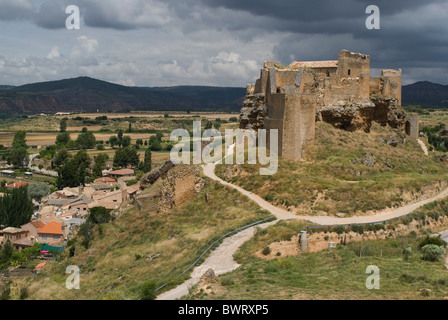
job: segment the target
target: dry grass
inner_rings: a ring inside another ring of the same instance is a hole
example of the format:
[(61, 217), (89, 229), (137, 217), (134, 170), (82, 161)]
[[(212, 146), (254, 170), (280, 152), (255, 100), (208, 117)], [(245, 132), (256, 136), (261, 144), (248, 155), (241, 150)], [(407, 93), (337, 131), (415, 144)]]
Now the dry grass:
[[(96, 229), (94, 240), (90, 248), (86, 249), (77, 243), (75, 257), (52, 263), (48, 268), (31, 283), (29, 289), (31, 299), (46, 299), (51, 293), (52, 299), (135, 299), (139, 297), (141, 285), (147, 281), (155, 281), (160, 284), (170, 281), (193, 262), (211, 242), (219, 236), (245, 224), (265, 218), (267, 213), (258, 210), (258, 206), (234, 190), (225, 188), (214, 182), (207, 180), (207, 188), (188, 203), (165, 214), (157, 214), (138, 210), (132, 206), (126, 208), (117, 220), (104, 226), (102, 237)], [(69, 265), (78, 265), (81, 270), (81, 290), (70, 291), (65, 289), (65, 268)], [(162, 257), (149, 262), (146, 257), (159, 251)], [(233, 208), (235, 199), (241, 201), (237, 209)], [(210, 193), (209, 202), (205, 202), (205, 192)], [(182, 280), (178, 279), (171, 286)]]
[[(380, 138), (387, 140), (392, 136), (399, 139), (396, 133), (390, 129), (374, 125), (371, 133), (342, 131), (324, 123), (317, 123), (315, 144), (308, 149), (306, 161), (294, 162), (279, 159), (279, 171), (274, 176), (260, 176), (258, 173), (259, 165), (242, 165), (240, 175), (227, 179), (277, 205), (301, 214), (335, 214), (341, 212), (348, 214), (361, 214), (401, 205), (436, 192), (442, 182), (446, 182), (448, 166), (431, 157), (425, 157), (421, 148), (415, 140), (407, 138), (404, 143), (394, 147), (380, 141)], [(361, 163), (351, 162), (356, 159), (363, 160), (366, 154), (374, 155), (375, 164), (371, 167)], [(229, 166), (221, 165), (217, 168), (218, 175), (224, 179)]]

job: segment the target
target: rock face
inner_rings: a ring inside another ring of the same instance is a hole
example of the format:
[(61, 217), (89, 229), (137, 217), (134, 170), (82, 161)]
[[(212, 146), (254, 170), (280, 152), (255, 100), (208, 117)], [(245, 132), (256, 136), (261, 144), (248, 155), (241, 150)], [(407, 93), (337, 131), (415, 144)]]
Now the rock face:
[(159, 178), (164, 178), (168, 172), (169, 171), (176, 166), (172, 161), (167, 161), (162, 167), (157, 170), (156, 170), (145, 175), (140, 181), (140, 188), (143, 190), (154, 184)]
[(166, 179), (163, 182), (161, 188), (161, 197), (158, 206), (158, 212), (164, 212), (181, 205), (187, 202), (203, 189), (205, 181), (201, 176), (201, 172), (197, 166), (187, 165), (180, 165), (175, 170), (168, 172)]
[(142, 195), (139, 200), (146, 199), (152, 201), (153, 205), (149, 206), (149, 210), (161, 213), (168, 211), (173, 208), (182, 205), (191, 199), (203, 189), (205, 184), (204, 179), (202, 178), (200, 169), (196, 166), (192, 165), (174, 165), (171, 161), (167, 161), (160, 169), (150, 173), (141, 179), (141, 189), (144, 190), (148, 188), (153, 188), (147, 194)]
[(260, 94), (254, 95), (256, 94), (251, 93), (251, 89), (248, 89), (248, 93), (244, 102), (243, 107), (241, 111), (240, 118), (240, 129), (252, 129), (256, 131), (259, 129), (263, 129), (264, 125), (264, 120), (267, 115), (267, 107), (264, 101), (264, 95)]

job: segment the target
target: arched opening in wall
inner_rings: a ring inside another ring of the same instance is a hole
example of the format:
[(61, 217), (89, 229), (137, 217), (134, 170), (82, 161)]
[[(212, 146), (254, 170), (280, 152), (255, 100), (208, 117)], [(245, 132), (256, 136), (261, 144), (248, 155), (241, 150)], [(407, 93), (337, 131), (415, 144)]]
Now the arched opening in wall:
[(348, 76), (352, 75), (351, 74), (351, 70), (349, 68), (348, 70)]
[(326, 77), (330, 77), (330, 72), (328, 71), (326, 71)]
[(405, 130), (406, 134), (410, 136), (411, 134), (411, 125), (409, 121), (406, 121), (405, 126)]

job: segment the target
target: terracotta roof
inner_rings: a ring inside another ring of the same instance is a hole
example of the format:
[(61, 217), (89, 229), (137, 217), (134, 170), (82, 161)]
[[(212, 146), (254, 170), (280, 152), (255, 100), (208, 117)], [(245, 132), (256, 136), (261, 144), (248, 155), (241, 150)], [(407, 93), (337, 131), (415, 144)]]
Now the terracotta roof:
[(44, 222), (40, 221), (34, 221), (36, 222), (31, 222), (32, 225), (36, 228), (43, 228), (46, 224)]
[(18, 189), (25, 186), (27, 186), (30, 184), (27, 182), (15, 182), (13, 183), (7, 184), (5, 187), (7, 188)]
[(47, 263), (48, 262), (44, 262), (39, 264), (34, 268), (34, 271), (39, 271), (43, 269)]
[(121, 170), (111, 171), (106, 174), (110, 175), (132, 175), (134, 174), (134, 170), (130, 169), (123, 169)]
[(319, 68), (337, 68), (338, 64), (338, 61), (336, 60), (333, 60), (329, 61), (296, 61), (291, 64), (290, 67), (300, 67)]
[(53, 221), (42, 228), (40, 228), (37, 230), (39, 234), (50, 234), (63, 235), (62, 230), (61, 224), (58, 223)]
[(94, 181), (96, 183), (116, 183), (118, 182), (114, 179), (109, 177), (101, 177), (103, 178), (99, 178)]

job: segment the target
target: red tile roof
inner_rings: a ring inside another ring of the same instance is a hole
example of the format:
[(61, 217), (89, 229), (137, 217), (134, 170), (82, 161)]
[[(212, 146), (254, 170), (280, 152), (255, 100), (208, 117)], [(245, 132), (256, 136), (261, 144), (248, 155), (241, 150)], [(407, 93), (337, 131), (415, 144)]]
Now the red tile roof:
[(106, 174), (110, 175), (132, 175), (134, 174), (134, 170), (130, 169), (123, 169), (121, 170), (111, 171)]
[(118, 182), (114, 179), (109, 177), (101, 177), (103, 178), (99, 178), (94, 181), (96, 183), (116, 183)]
[(56, 222), (52, 222), (48, 224), (41, 228), (38, 228), (37, 230), (39, 234), (48, 234), (59, 235), (63, 235), (61, 224), (60, 224)]
[(12, 183), (8, 184), (7, 183), (6, 188), (17, 189), (21, 188), (22, 187), (27, 186), (30, 184), (27, 182), (16, 182)]

